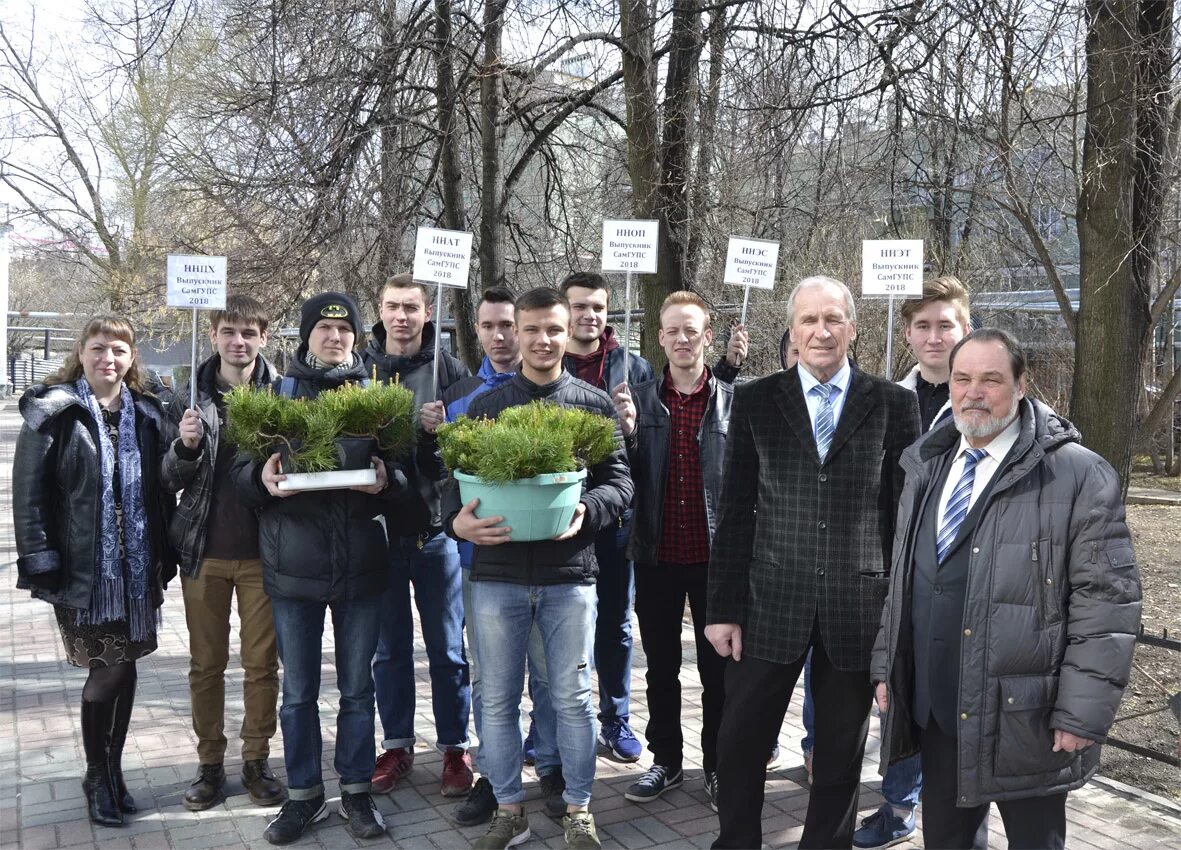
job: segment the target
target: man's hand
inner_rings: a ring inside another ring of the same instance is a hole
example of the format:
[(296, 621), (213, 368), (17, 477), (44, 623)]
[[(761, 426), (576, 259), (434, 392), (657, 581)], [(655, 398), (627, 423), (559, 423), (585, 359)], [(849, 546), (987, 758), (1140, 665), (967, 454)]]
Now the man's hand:
[(623, 382), (613, 389), (612, 396), (614, 406), (621, 423), (622, 432), (625, 437), (630, 436), (635, 431), (637, 414), (636, 408), (630, 393), (630, 389), (627, 383)]
[(742, 651), (742, 633), (741, 626), (737, 624), (713, 624), (705, 626), (705, 635), (719, 655), (723, 657), (730, 657), (737, 661), (741, 661)]
[(499, 527), (499, 523), (504, 522), (504, 517), (496, 516), (479, 519), (474, 512), (479, 503), (480, 499), (473, 499), (467, 503), (455, 517), (452, 524), (455, 535), (478, 545), (489, 546), (501, 544), (509, 541), (511, 527)]
[(576, 507), (571, 523), (565, 531), (553, 538), (556, 541), (563, 541), (571, 539), (579, 533), (582, 527), (586, 508), (586, 504), (580, 501)]
[(371, 485), (358, 485), (348, 488), (372, 495), (377, 495), (383, 492), (388, 485), (389, 481), (384, 462), (378, 456), (371, 456), (371, 464), (375, 470), (377, 479), (375, 483)]
[(749, 345), (749, 335), (743, 324), (739, 323), (732, 328), (725, 356), (726, 361), (732, 366), (740, 367), (747, 357)]
[(446, 413), (445, 406), (441, 400), (424, 403), (420, 409), (420, 423), (424, 431), (430, 434), (434, 434), (439, 425), (444, 422)]
[(887, 712), (889, 702), (887, 686), (885, 682), (877, 682), (875, 689), (875, 699), (879, 710), (883, 715)]
[(284, 498), (294, 495), (296, 491), (278, 489), (278, 483), (286, 479), (286, 475), (282, 474), (280, 470), (280, 454), (276, 452), (269, 457), (263, 466), (261, 476), (264, 486), (270, 495), (280, 498)]
[(1080, 751), (1094, 744), (1095, 742), (1062, 730), (1054, 729), (1054, 743), (1052, 748), (1052, 752), (1060, 752), (1058, 751), (1073, 752)]
[(199, 447), (204, 433), (204, 428), (198, 412), (194, 407), (185, 411), (179, 424), (179, 436), (186, 448), (196, 451)]

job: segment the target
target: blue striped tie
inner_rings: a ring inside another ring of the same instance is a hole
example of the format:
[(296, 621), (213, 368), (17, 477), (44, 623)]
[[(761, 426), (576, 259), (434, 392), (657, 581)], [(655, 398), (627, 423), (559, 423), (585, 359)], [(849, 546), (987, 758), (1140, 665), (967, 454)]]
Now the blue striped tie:
[(972, 494), (977, 463), (988, 454), (984, 449), (967, 449), (964, 453), (964, 464), (963, 471), (945, 507), (943, 526), (937, 538), (937, 561), (942, 564), (956, 539), (959, 530), (968, 513)]
[(832, 399), (834, 393), (840, 389), (828, 383), (822, 383), (812, 388), (810, 392), (821, 399), (821, 405), (817, 413), (815, 423), (815, 437), (817, 450), (820, 461), (823, 463), (830, 447), (835, 429)]

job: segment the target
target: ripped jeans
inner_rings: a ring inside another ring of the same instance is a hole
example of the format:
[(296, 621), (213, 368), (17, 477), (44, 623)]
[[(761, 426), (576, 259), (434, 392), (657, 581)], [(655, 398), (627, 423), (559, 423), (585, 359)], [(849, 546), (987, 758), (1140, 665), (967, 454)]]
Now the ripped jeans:
[(544, 649), (550, 696), (556, 717), (558, 750), (566, 785), (564, 799), (569, 805), (586, 806), (590, 801), (596, 762), (597, 724), (591, 689), (591, 668), (596, 618), (597, 598), (595, 585), (566, 584), (531, 586), (476, 579), (471, 582), (471, 608), (466, 617), (475, 624), (480, 644), (479, 660), (482, 710), (480, 763), (500, 805), (520, 803), (525, 797), (521, 782), (522, 748), (520, 708), (530, 633), (536, 624)]

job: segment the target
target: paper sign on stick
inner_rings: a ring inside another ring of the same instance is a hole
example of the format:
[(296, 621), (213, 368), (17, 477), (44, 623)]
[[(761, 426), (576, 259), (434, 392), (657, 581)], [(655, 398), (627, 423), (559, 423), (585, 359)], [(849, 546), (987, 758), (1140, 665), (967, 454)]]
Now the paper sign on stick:
[(176, 255), (169, 254), (166, 263), (167, 287), (167, 306), (207, 310), (220, 310), (225, 308), (227, 281), (227, 258), (222, 256)]
[(862, 260), (862, 295), (879, 295), (909, 297), (921, 297), (923, 282), (923, 240), (864, 240)]
[(768, 240), (731, 236), (729, 240), (723, 283), (765, 289), (774, 289), (779, 247), (778, 242)]
[(417, 282), (467, 289), (469, 282), (469, 272), (473, 235), (467, 232), (421, 227), (417, 231), (412, 277)]
[(655, 220), (603, 220), (602, 272), (626, 272), (642, 274), (657, 273), (659, 222)]

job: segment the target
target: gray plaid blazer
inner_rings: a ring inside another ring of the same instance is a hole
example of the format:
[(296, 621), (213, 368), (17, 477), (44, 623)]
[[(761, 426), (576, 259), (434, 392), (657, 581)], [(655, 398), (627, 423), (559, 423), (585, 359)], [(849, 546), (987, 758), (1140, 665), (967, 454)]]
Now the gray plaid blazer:
[(826, 462), (820, 463), (797, 369), (793, 368), (736, 388), (730, 424), (720, 513), (709, 565), (708, 623), (737, 623), (743, 628), (743, 653), (775, 663), (791, 663), (806, 650), (814, 620), (818, 617), (824, 649), (837, 668), (847, 671), (867, 670), (886, 593), (896, 507), (902, 489), (901, 452), (920, 436), (920, 416), (914, 392), (854, 369)]

